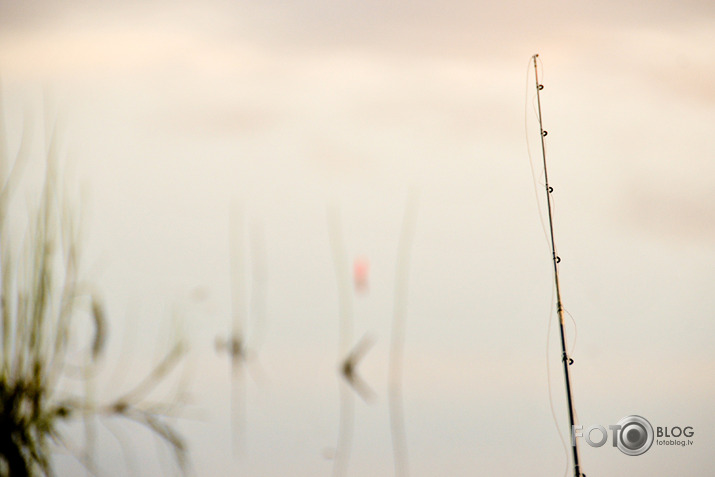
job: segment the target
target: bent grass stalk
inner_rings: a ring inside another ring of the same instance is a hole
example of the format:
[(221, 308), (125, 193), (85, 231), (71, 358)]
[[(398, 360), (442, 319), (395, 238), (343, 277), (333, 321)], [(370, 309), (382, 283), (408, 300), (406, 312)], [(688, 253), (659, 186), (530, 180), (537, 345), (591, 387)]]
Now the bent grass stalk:
[[(0, 118), (0, 278), (0, 319), (0, 475), (24, 476), (52, 475), (52, 444), (69, 447), (60, 430), (60, 423), (74, 419), (84, 420), (87, 442), (93, 433), (91, 422), (97, 417), (122, 416), (147, 427), (173, 450), (178, 466), (184, 470), (186, 465), (186, 447), (182, 438), (161, 414), (162, 410), (144, 404), (145, 396), (169, 375), (179, 362), (185, 351), (184, 344), (178, 341), (162, 361), (133, 389), (106, 404), (93, 404), (86, 395), (64, 391), (60, 383), (72, 369), (68, 354), (72, 335), (80, 315), (90, 316), (95, 333), (86, 349), (85, 370), (81, 375), (86, 382), (92, 373), (88, 372), (101, 358), (107, 339), (106, 315), (101, 301), (88, 285), (79, 280), (79, 224), (66, 199), (58, 170), (58, 127), (53, 128), (44, 159), (44, 175), (39, 202), (34, 211), (27, 212), (26, 231), (20, 235), (17, 230), (10, 231), (9, 212), (25, 166), (29, 160), (33, 124), (26, 118), (18, 153), (12, 159), (8, 151), (3, 118)], [(88, 450), (82, 455), (75, 455), (92, 473), (97, 471)]]

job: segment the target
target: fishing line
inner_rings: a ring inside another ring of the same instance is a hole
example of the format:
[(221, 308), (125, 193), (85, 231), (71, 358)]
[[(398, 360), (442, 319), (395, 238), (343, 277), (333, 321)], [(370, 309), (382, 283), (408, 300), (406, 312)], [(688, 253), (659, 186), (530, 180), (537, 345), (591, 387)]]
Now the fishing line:
[(576, 321), (568, 310), (564, 307), (564, 311), (569, 317), (570, 318), (574, 328), (574, 331), (573, 340), (569, 354), (569, 355), (573, 355), (576, 345), (578, 334), (577, 324)]
[[(530, 145), (528, 124), (529, 114), (529, 104), (531, 104), (532, 114), (538, 117), (538, 112), (536, 108), (536, 95), (529, 95), (532, 76), (530, 75), (534, 59), (530, 58), (527, 64), (527, 69), (525, 91), (524, 124), (524, 130), (527, 147), (527, 151), (532, 178), (533, 191), (542, 229), (547, 247), (550, 252), (550, 244), (546, 227), (542, 204), (539, 193), (539, 186), (546, 187), (542, 179), (544, 174), (543, 170), (537, 179), (536, 171)], [(546, 347), (546, 359), (547, 381), (549, 403), (552, 419), (564, 452), (565, 460), (564, 477), (568, 474), (570, 459), (567, 444), (558, 420), (554, 406), (552, 384), (551, 380), (550, 351), (551, 332), (555, 306), (555, 284), (552, 282), (552, 288), (550, 304), (550, 310), (547, 328)]]
[[(549, 225), (550, 247), (552, 256), (553, 278), (557, 314), (559, 319), (559, 327), (561, 342), (561, 358), (564, 374), (567, 403), (567, 408), (569, 416), (569, 430), (574, 428), (576, 415), (573, 401), (569, 368), (573, 363), (573, 359), (569, 357), (566, 342), (564, 316), (565, 311), (562, 303), (559, 276), (559, 264), (561, 260), (556, 251), (553, 217), (552, 196), (554, 189), (549, 184), (547, 166), (545, 138), (548, 133), (544, 128), (540, 96), (540, 92), (544, 87), (539, 78), (538, 59), (538, 54), (531, 56), (534, 68), (534, 81), (536, 92), (537, 106), (544, 179), (544, 190), (546, 197)], [(580, 469), (578, 446), (574, 441), (572, 448), (574, 477), (584, 477)], [(547, 337), (547, 367), (548, 365), (548, 346), (550, 342), (551, 314), (550, 316)], [(550, 386), (550, 368), (548, 368), (550, 402), (552, 406), (552, 413), (555, 417)], [(565, 443), (562, 435), (559, 430), (560, 437), (565, 448)], [(567, 461), (567, 473), (568, 471), (568, 459)], [(575, 325), (575, 320), (571, 318)]]
[[(568, 315), (572, 323), (574, 328), (573, 341), (569, 352), (569, 356), (573, 356), (575, 350), (578, 333), (578, 329), (576, 321), (569, 311), (563, 306), (563, 311)], [(576, 421), (580, 422), (580, 418), (578, 417), (578, 413), (576, 409), (574, 409), (574, 413)]]
[(551, 296), (549, 317), (547, 329), (546, 348), (547, 388), (548, 386), (549, 403), (553, 421), (563, 448), (565, 457), (566, 459), (564, 473), (564, 477), (566, 477), (568, 472), (570, 459), (568, 451), (568, 448), (557, 418), (554, 406), (552, 390), (549, 355), (550, 346), (551, 327), (554, 313), (553, 313), (555, 301), (555, 284), (552, 283), (552, 292)]
[[(578, 335), (578, 331), (576, 321), (572, 315), (562, 303), (562, 308), (564, 313), (568, 315), (573, 325), (574, 329), (573, 341), (570, 348), (569, 355), (570, 356), (573, 354), (576, 346), (576, 342)], [(556, 195), (551, 192), (551, 204), (552, 214), (556, 215), (557, 208), (556, 203)], [(556, 247), (556, 254), (558, 257), (558, 250)]]
[[(568, 473), (570, 458), (566, 441), (557, 417), (554, 405), (550, 365), (550, 350), (551, 332), (554, 314), (555, 304), (555, 284), (552, 283), (549, 318), (547, 327), (546, 350), (547, 388), (548, 386), (549, 403), (552, 419), (564, 452), (565, 460), (564, 477), (566, 477)], [(541, 180), (543, 177), (543, 170), (537, 180), (529, 143), (527, 121), (529, 99), (528, 96), (525, 107), (525, 134), (527, 141), (527, 150), (529, 157), (537, 206), (545, 239), (549, 248), (550, 246), (541, 204), (537, 183), (543, 187), (546, 185)], [(534, 115), (538, 115), (535, 104), (536, 99), (534, 94), (531, 99), (532, 107)], [(529, 73), (532, 60), (530, 58), (527, 70), (527, 96), (530, 78)], [(552, 210), (556, 208), (552, 199)]]
[(536, 170), (532, 156), (528, 130), (528, 112), (529, 100), (531, 98), (532, 112), (535, 116), (538, 115), (535, 104), (536, 95), (529, 96), (530, 74), (532, 63), (531, 57), (527, 65), (524, 117), (524, 129), (527, 148), (527, 152), (532, 176), (532, 183), (534, 190), (536, 204), (547, 248), (550, 246), (543, 213), (541, 201), (539, 197), (539, 190), (536, 183), (545, 186), (541, 180), (543, 176), (543, 171), (537, 180)]

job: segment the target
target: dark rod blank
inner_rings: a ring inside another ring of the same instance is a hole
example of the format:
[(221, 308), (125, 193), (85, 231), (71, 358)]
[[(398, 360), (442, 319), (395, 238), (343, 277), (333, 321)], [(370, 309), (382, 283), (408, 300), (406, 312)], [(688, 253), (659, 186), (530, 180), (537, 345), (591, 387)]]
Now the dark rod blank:
[[(562, 352), (562, 360), (564, 371), (568, 408), (570, 426), (569, 430), (571, 435), (575, 424), (574, 413), (574, 408), (571, 388), (569, 368), (571, 361), (567, 354), (564, 326), (564, 310), (562, 305), (559, 280), (558, 265), (561, 259), (557, 256), (554, 238), (554, 231), (552, 215), (552, 207), (550, 195), (553, 190), (549, 184), (546, 159), (545, 144), (544, 139), (547, 133), (543, 127), (540, 99), (540, 92), (543, 87), (539, 82), (537, 62), (538, 53), (532, 57), (534, 65), (538, 113), (543, 164), (549, 223), (556, 296), (556, 304), (560, 327), (560, 333)], [(572, 445), (574, 472), (574, 477), (583, 477), (580, 469), (578, 447), (576, 441), (572, 439)]]

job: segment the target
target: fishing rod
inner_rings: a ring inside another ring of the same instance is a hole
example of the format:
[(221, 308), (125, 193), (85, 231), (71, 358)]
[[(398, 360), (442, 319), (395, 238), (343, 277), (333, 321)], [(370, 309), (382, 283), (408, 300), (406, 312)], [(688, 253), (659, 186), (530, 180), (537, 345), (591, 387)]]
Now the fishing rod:
[[(545, 139), (547, 132), (543, 127), (540, 97), (540, 92), (544, 87), (539, 82), (537, 62), (538, 54), (532, 56), (534, 67), (538, 115), (545, 184), (545, 190), (547, 202), (551, 246), (554, 275), (557, 314), (559, 319), (562, 356), (570, 426), (570, 435), (572, 435), (575, 423), (573, 402), (570, 379), (569, 367), (573, 362), (567, 352), (564, 325), (564, 310), (561, 299), (558, 264), (561, 260), (556, 251), (552, 213), (551, 195), (554, 190), (549, 184), (546, 159), (545, 144)], [(574, 477), (586, 477), (580, 470), (578, 447), (575, 439), (571, 439), (573, 457)]]

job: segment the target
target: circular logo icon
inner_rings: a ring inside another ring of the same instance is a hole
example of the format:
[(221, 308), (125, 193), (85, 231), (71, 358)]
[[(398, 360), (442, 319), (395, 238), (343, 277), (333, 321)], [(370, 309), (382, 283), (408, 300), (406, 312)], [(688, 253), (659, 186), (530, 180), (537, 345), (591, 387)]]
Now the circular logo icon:
[(626, 455), (637, 456), (645, 453), (652, 445), (654, 438), (654, 434), (653, 429), (649, 421), (640, 416), (634, 415), (623, 417), (617, 424), (621, 426), (617, 433), (617, 448)]

